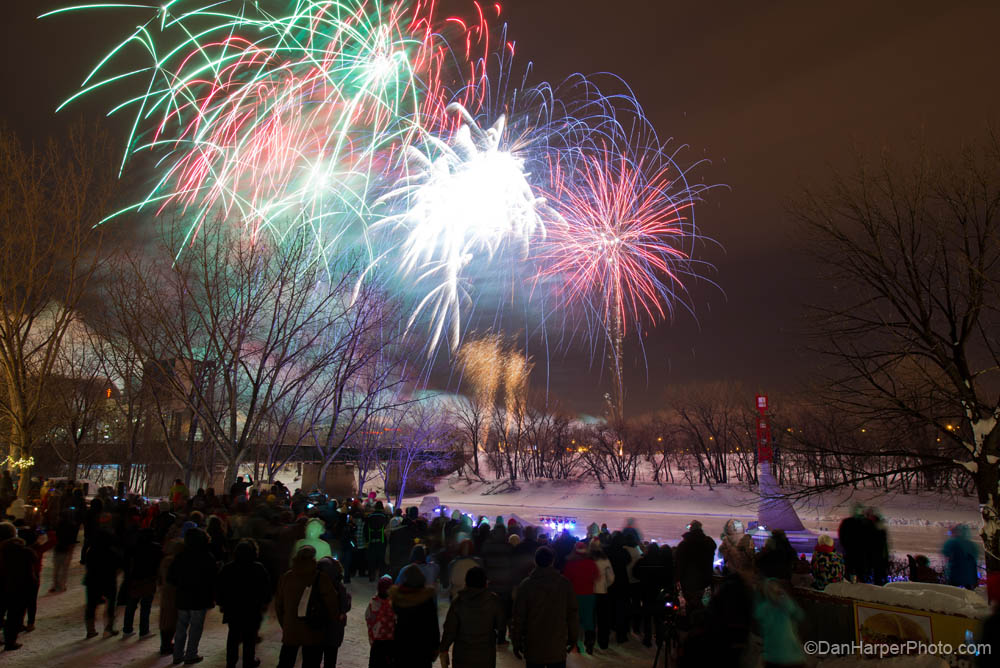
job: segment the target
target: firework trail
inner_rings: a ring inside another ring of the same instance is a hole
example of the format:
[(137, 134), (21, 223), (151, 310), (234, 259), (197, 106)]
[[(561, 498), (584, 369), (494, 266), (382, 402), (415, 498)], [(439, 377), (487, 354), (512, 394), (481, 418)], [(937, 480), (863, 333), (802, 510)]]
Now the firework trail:
[[(558, 87), (528, 84), (529, 65), (519, 83), (512, 81), (514, 44), (492, 28), (501, 6), (470, 1), (470, 19), (439, 16), (436, 0), (293, 0), (290, 9), (274, 15), (251, 0), (229, 0), (195, 5), (187, 0), (169, 0), (161, 6), (107, 3), (60, 10), (114, 8), (147, 13), (144, 23), (103, 58), (71, 99), (124, 84), (140, 92), (120, 102), (109, 112), (133, 114), (124, 162), (146, 152), (156, 156), (155, 179), (146, 197), (124, 211), (169, 211), (183, 220), (188, 241), (206, 225), (235, 225), (254, 243), (263, 236), (280, 241), (305, 230), (312, 235), (314, 259), (326, 268), (360, 251), (367, 259), (366, 277), (387, 266), (398, 275), (401, 295), (413, 301), (407, 332), (426, 322), (428, 356), (444, 342), (452, 353), (458, 349), (489, 270), (531, 267), (533, 275), (511, 276), (507, 288), (542, 310), (537, 329), (548, 342), (546, 328), (560, 317), (572, 322), (581, 312), (591, 334), (604, 333), (613, 343), (617, 368), (625, 333), (666, 320), (685, 293), (683, 280), (693, 274), (694, 206), (704, 187), (692, 185), (657, 138), (630, 90), (607, 96), (590, 79), (577, 75)], [(114, 71), (126, 51), (137, 47), (149, 56), (145, 67)], [(505, 299), (497, 297), (497, 322)]]
[(525, 173), (523, 158), (502, 146), (506, 120), (502, 115), (487, 129), (480, 128), (465, 108), (454, 102), (448, 109), (464, 119), (452, 141), (447, 143), (435, 137), (428, 137), (423, 150), (411, 146), (407, 148), (408, 171), (379, 202), (399, 202), (402, 212), (382, 218), (378, 225), (391, 225), (403, 229), (401, 272), (434, 285), (417, 306), (410, 319), (410, 326), (429, 306), (431, 327), (429, 349), (435, 349), (447, 324), (450, 347), (456, 349), (461, 336), (461, 302), (468, 298), (462, 287), (462, 272), (473, 260), (488, 261), (508, 242), (513, 242), (526, 255), (531, 238), (544, 237), (543, 200), (536, 196)]
[[(398, 151), (420, 133), (447, 132), (449, 119), (443, 112), (457, 88), (463, 91), (465, 104), (473, 104), (480, 85), (464, 76), (483, 78), (485, 71), (475, 65), (477, 48), (490, 48), (485, 15), (479, 23), (460, 22), (462, 51), (473, 62), (455, 65), (456, 53), (444, 36), (433, 2), (394, 3), (381, 0), (299, 1), (283, 16), (271, 16), (255, 2), (222, 2), (187, 10), (176, 0), (153, 10), (155, 15), (100, 62), (75, 97), (124, 79), (141, 81), (145, 93), (120, 103), (112, 112), (133, 108), (135, 115), (125, 160), (144, 150), (157, 150), (159, 176), (147, 197), (130, 209), (175, 207), (185, 217), (192, 238), (207, 221), (241, 225), (253, 241), (264, 231), (280, 239), (292, 230), (305, 227), (314, 233), (320, 253), (327, 253), (353, 226), (364, 241), (371, 190)], [(151, 55), (151, 65), (131, 72), (103, 75), (117, 54), (135, 42)], [(452, 34), (460, 29), (448, 21)]]

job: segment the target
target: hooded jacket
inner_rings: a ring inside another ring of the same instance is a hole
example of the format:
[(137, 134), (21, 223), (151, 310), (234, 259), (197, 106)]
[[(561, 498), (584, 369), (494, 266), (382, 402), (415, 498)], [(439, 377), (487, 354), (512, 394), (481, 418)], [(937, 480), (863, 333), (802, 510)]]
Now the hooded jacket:
[(978, 583), (977, 565), (979, 552), (977, 546), (970, 540), (968, 527), (960, 525), (953, 529), (953, 536), (942, 545), (942, 552), (947, 560), (947, 584), (972, 589), (976, 587)]
[(503, 625), (501, 605), (498, 596), (486, 589), (466, 588), (461, 591), (450, 606), (444, 624), (440, 648), (442, 654), (447, 653), (453, 644), (452, 665), (456, 668), (494, 668), (496, 664), (496, 637)]
[(184, 547), (170, 565), (167, 574), (167, 582), (176, 587), (176, 606), (178, 610), (206, 610), (214, 607), (214, 594), (217, 577), (217, 563), (208, 548), (207, 534), (200, 530), (192, 529), (185, 534)]
[(28, 597), (32, 590), (34, 581), (32, 567), (34, 559), (34, 554), (21, 538), (13, 537), (0, 542), (0, 594), (13, 601)]
[(326, 644), (324, 629), (316, 629), (309, 625), (304, 617), (300, 619), (298, 612), (300, 601), (307, 587), (312, 586), (311, 595), (320, 597), (326, 608), (327, 619), (331, 619), (339, 614), (339, 604), (333, 584), (325, 574), (319, 572), (314, 555), (310, 551), (293, 557), (291, 568), (280, 577), (274, 603), (275, 616), (282, 629), (282, 644), (298, 646), (321, 646)]
[(518, 585), (514, 595), (512, 638), (514, 648), (520, 651), (528, 663), (559, 663), (566, 660), (567, 647), (577, 644), (579, 629), (577, 599), (570, 582), (551, 567), (536, 567), (528, 577)]
[(669, 546), (661, 546), (651, 543), (646, 553), (635, 565), (633, 572), (642, 586), (642, 590), (649, 596), (654, 597), (662, 590), (672, 591), (674, 582), (673, 561), (671, 550)]
[(440, 633), (437, 610), (434, 600), (435, 590), (430, 587), (413, 587), (402, 585), (394, 585), (389, 592), (389, 597), (396, 615), (394, 638), (397, 668), (412, 667), (430, 667), (436, 657), (440, 644)]
[(493, 529), (490, 538), (482, 545), (481, 556), (488, 576), (490, 590), (499, 593), (509, 593), (513, 588), (512, 565), (513, 547), (507, 540), (505, 528)]
[(246, 544), (238, 544), (234, 552), (233, 560), (222, 567), (219, 575), (217, 600), (223, 613), (223, 623), (245, 626), (252, 626), (261, 624), (263, 610), (270, 601), (272, 589), (271, 580), (264, 566), (256, 560), (253, 548)]
[(743, 531), (737, 529), (736, 520), (731, 519), (726, 523), (724, 533), (719, 548), (719, 552), (729, 570), (740, 571), (751, 571), (754, 566), (755, 551), (752, 538)]
[(325, 532), (325, 526), (322, 521), (316, 518), (312, 518), (306, 523), (305, 530), (305, 538), (297, 541), (293, 546), (292, 555), (297, 554), (300, 548), (308, 545), (314, 548), (316, 552), (315, 558), (317, 561), (325, 557), (332, 556), (332, 552), (328, 543), (320, 537)]
[(692, 591), (701, 590), (711, 585), (713, 572), (713, 559), (716, 549), (716, 543), (699, 528), (691, 530), (684, 534), (681, 542), (674, 551), (674, 557), (677, 579), (680, 583), (683, 590)]

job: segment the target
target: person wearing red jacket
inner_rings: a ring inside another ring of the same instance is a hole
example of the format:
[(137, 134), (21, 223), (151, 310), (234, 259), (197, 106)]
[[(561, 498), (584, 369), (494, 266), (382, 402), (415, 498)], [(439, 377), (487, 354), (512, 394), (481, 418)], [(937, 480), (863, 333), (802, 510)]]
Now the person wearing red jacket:
[(582, 541), (575, 544), (573, 551), (566, 561), (563, 574), (571, 583), (578, 602), (578, 610), (580, 627), (584, 633), (583, 643), (588, 654), (593, 654), (596, 636), (595, 631), (595, 595), (594, 591), (595, 583), (602, 576), (595, 561), (591, 556), (588, 543)]

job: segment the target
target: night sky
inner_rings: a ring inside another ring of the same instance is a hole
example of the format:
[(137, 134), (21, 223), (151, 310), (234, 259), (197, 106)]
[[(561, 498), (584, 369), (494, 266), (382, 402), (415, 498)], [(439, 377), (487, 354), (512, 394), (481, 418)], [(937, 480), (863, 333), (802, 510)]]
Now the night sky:
[[(725, 185), (712, 191), (696, 212), (701, 233), (722, 245), (705, 244), (702, 257), (718, 268), (709, 277), (722, 288), (691, 284), (696, 319), (682, 310), (674, 322), (663, 324), (645, 339), (648, 370), (634, 341), (626, 349), (629, 413), (656, 409), (667, 385), (730, 379), (746, 382), (753, 390), (794, 391), (811, 377), (818, 362), (806, 349), (804, 306), (822, 292), (818, 270), (788, 210), (804, 186), (823, 186), (832, 169), (848, 165), (854, 149), (870, 154), (922, 138), (931, 148), (945, 148), (982, 136), (988, 123), (1000, 121), (1000, 89), (998, 85), (1000, 2), (967, 2), (685, 2), (666, 0), (509, 0), (502, 5), (520, 62), (534, 61), (536, 80), (557, 81), (572, 73), (614, 72), (629, 82), (661, 137), (689, 147), (680, 154), (681, 163), (711, 160), (697, 172), (703, 181)], [(73, 91), (95, 62), (137, 19), (108, 12), (77, 13), (36, 22), (35, 15), (67, 3), (19, 1), (4, 2), (3, 61), (0, 67), (0, 117), (28, 141), (38, 141), (80, 115), (95, 115), (106, 106), (103, 100), (90, 100), (54, 117), (53, 108)], [(566, 406), (597, 413), (604, 388), (583, 357), (571, 355), (550, 360), (550, 389)]]

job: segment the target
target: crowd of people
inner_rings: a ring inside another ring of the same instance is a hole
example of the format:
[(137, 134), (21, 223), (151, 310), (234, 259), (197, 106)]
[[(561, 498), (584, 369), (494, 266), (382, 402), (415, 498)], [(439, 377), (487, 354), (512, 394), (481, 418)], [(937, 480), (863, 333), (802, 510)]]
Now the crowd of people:
[[(645, 540), (632, 520), (619, 531), (592, 523), (582, 537), (519, 524), (516, 519), (476, 517), (440, 508), (429, 518), (414, 508), (394, 508), (375, 498), (337, 500), (288, 490), (279, 483), (260, 491), (240, 478), (223, 496), (208, 488), (191, 494), (180, 479), (171, 487), (169, 498), (156, 502), (103, 489), (89, 501), (80, 489), (64, 482), (46, 486), (36, 512), (3, 505), (14, 521), (0, 523), (0, 602), (4, 618), (5, 650), (17, 650), (19, 635), (34, 629), (43, 555), (51, 550), (52, 594), (65, 593), (70, 562), (78, 556), (85, 569), (84, 637), (150, 636), (153, 603), (158, 601), (159, 653), (171, 656), (175, 665), (200, 663), (199, 644), (207, 614), (217, 606), (227, 627), (226, 666), (253, 668), (264, 614), (270, 606), (282, 632), (278, 668), (293, 668), (300, 654), (303, 668), (335, 667), (352, 601), (347, 585), (357, 577), (377, 584), (365, 611), (372, 666), (493, 666), (498, 648), (506, 645), (530, 666), (563, 666), (569, 652), (596, 654), (614, 644), (637, 642), (649, 647), (671, 641), (670, 629), (682, 629), (681, 665), (736, 665), (754, 628), (762, 637), (765, 662), (789, 667), (805, 661), (795, 627), (802, 614), (789, 592), (793, 583), (821, 588), (845, 578), (877, 582), (886, 572), (878, 560), (856, 554), (851, 531), (869, 529), (864, 511), (844, 520), (839, 537), (846, 559), (840, 555), (831, 536), (821, 535), (809, 561), (796, 552), (783, 532), (774, 530), (759, 551), (739, 520), (728, 521), (718, 543), (694, 520), (676, 547)], [(959, 542), (947, 547), (964, 562), (968, 545)], [(443, 625), (438, 625), (438, 601), (449, 602)]]

